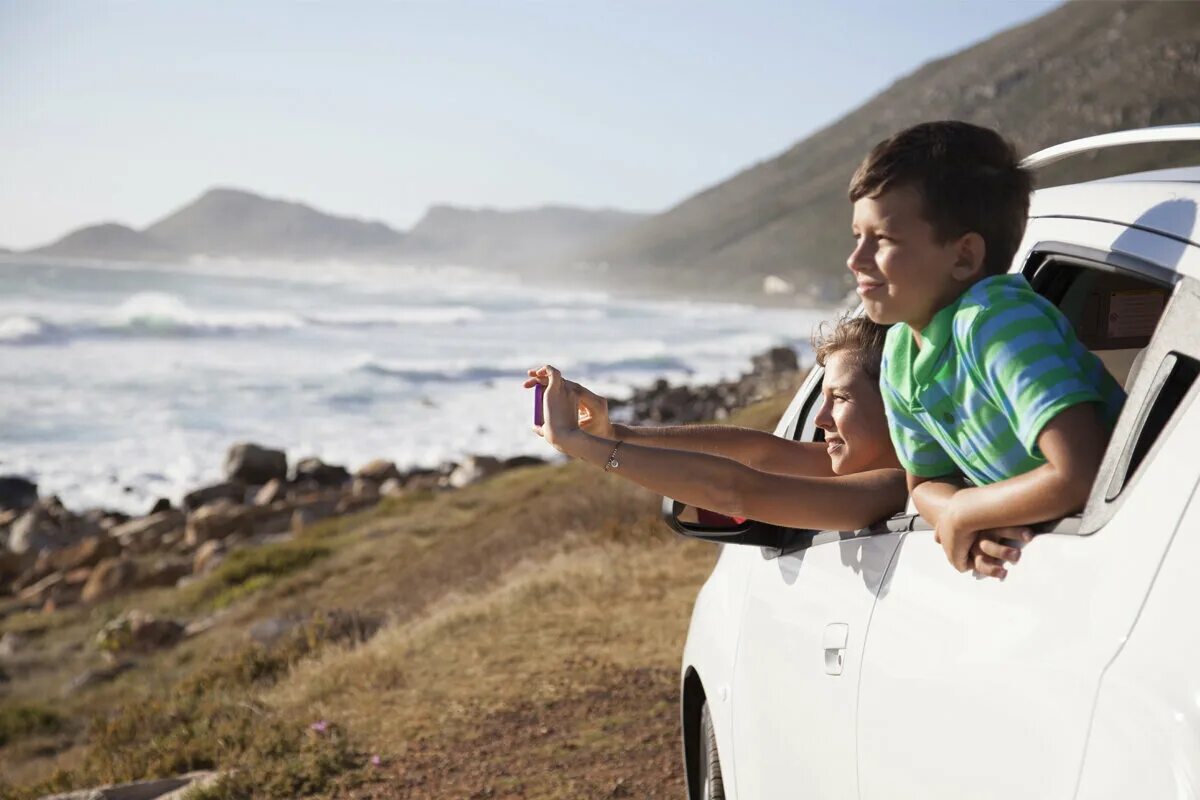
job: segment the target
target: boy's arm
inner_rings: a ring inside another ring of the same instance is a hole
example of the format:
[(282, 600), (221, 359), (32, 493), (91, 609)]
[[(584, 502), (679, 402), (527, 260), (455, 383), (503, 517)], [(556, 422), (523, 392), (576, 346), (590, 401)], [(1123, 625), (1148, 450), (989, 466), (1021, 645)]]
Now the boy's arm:
[(979, 532), (988, 529), (1031, 524), (1059, 518), (1081, 509), (1085, 504), (1101, 462), (1108, 437), (1094, 403), (1081, 403), (1066, 408), (1051, 419), (1038, 435), (1037, 444), (1048, 462), (1029, 472), (990, 485), (950, 491), (944, 481), (938, 480), (920, 484), (923, 488), (914, 490), (913, 499), (924, 516), (926, 507), (936, 517), (937, 534), (952, 564), (961, 572), (971, 568), (970, 552)]
[(833, 477), (831, 462), (824, 443), (794, 441), (753, 429), (720, 425), (688, 425), (664, 427), (635, 427), (618, 424), (612, 424), (612, 438), (641, 445), (717, 455), (734, 460), (758, 470), (777, 474), (819, 477)]

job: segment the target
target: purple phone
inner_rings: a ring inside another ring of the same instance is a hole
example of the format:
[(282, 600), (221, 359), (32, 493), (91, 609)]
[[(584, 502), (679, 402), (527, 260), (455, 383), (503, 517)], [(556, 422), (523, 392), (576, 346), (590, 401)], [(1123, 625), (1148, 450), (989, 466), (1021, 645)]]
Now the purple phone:
[(544, 423), (543, 404), (543, 399), (546, 387), (539, 382), (535, 387), (534, 402), (534, 424), (541, 427)]

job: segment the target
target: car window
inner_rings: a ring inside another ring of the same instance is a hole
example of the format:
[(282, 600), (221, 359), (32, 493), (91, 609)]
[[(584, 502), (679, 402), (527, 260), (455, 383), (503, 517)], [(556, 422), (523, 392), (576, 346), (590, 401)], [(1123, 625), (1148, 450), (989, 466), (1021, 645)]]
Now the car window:
[(815, 419), (819, 412), (822, 404), (823, 368), (813, 366), (819, 372), (808, 396), (805, 400), (799, 414), (799, 423), (796, 427), (793, 438), (798, 441), (813, 442), (824, 442), (824, 431), (816, 426)]

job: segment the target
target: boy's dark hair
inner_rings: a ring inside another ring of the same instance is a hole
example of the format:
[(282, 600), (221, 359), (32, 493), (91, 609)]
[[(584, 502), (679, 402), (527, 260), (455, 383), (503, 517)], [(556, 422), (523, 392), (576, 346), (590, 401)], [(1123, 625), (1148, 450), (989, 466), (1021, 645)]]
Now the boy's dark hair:
[(984, 272), (999, 275), (1008, 270), (1024, 233), (1033, 183), (1032, 173), (1020, 166), (1014, 147), (996, 131), (961, 121), (937, 121), (912, 126), (877, 144), (858, 168), (850, 182), (849, 195), (851, 202), (904, 186), (911, 186), (921, 194), (924, 215), (941, 243), (971, 232), (979, 233), (985, 243)]
[(822, 323), (812, 338), (817, 366), (824, 367), (828, 359), (837, 353), (846, 352), (851, 355), (857, 365), (865, 371), (872, 381), (878, 381), (880, 377), (882, 356), (885, 338), (888, 327), (874, 322), (864, 315), (855, 317), (848, 313), (844, 315), (830, 328), (827, 323)]

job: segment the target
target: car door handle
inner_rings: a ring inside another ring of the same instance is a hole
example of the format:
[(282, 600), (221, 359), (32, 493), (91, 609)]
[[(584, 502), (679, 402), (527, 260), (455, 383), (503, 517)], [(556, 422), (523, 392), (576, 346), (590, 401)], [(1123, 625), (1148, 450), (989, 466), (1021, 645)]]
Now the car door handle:
[(826, 626), (823, 636), (823, 643), (826, 675), (841, 675), (843, 666), (845, 651), (848, 640), (848, 625), (843, 623), (831, 623)]

